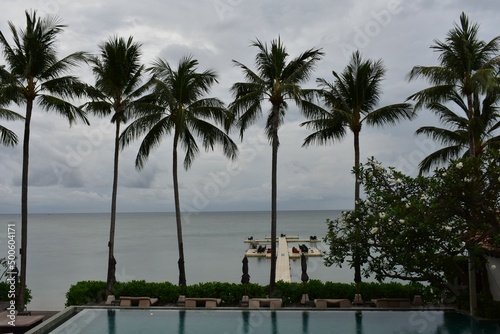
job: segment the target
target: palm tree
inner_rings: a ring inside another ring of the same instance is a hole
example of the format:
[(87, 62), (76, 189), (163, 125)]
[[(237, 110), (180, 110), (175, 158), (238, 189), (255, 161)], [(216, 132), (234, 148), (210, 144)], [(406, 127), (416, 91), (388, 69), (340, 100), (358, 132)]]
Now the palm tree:
[(464, 99), (466, 116), (469, 121), (468, 135), (469, 151), (470, 156), (477, 156), (478, 152), (476, 148), (473, 120), (478, 114), (479, 95), (498, 85), (496, 77), (498, 65), (500, 61), (498, 54), (500, 50), (500, 35), (487, 42), (478, 39), (479, 25), (471, 24), (466, 14), (462, 13), (460, 17), (460, 24), (449, 31), (444, 42), (438, 40), (434, 41), (435, 45), (431, 46), (434, 51), (439, 53), (440, 66), (415, 66), (408, 75), (409, 82), (418, 78), (428, 79), (432, 86), (416, 93), (408, 98), (416, 101), (415, 109), (423, 108), (433, 103), (443, 103), (450, 100), (456, 102), (456, 94)]
[(209, 92), (212, 85), (217, 82), (217, 75), (213, 70), (197, 71), (198, 61), (187, 55), (181, 59), (176, 69), (171, 67), (168, 63), (161, 59), (157, 59), (149, 70), (153, 73), (155, 86), (152, 96), (158, 105), (158, 109), (145, 112), (128, 126), (123, 132), (120, 139), (122, 146), (126, 146), (133, 140), (145, 134), (136, 158), (136, 168), (142, 169), (152, 150), (159, 145), (163, 136), (173, 132), (172, 170), (179, 256), (178, 264), (179, 272), (179, 285), (183, 290), (186, 285), (186, 279), (179, 190), (178, 173), (178, 148), (180, 144), (186, 151), (183, 163), (185, 170), (189, 169), (199, 152), (196, 136), (200, 138), (203, 146), (206, 150), (213, 149), (215, 144), (222, 145), (223, 153), (231, 159), (235, 159), (237, 155), (237, 147), (226, 133), (210, 122), (226, 126), (228, 115), (223, 102), (216, 98), (203, 96)]
[[(422, 108), (437, 103), (444, 103), (450, 100), (457, 103), (456, 93), (465, 101), (458, 104), (464, 104), (467, 118), (466, 127), (462, 126), (460, 130), (466, 130), (469, 157), (478, 157), (481, 153), (481, 146), (477, 141), (482, 135), (475, 132), (485, 128), (480, 119), (480, 95), (498, 87), (497, 71), (500, 60), (498, 54), (500, 47), (500, 35), (487, 42), (478, 39), (479, 25), (471, 24), (466, 14), (462, 12), (460, 18), (460, 24), (455, 24), (454, 28), (449, 31), (444, 42), (435, 39), (432, 49), (439, 53), (440, 66), (415, 66), (408, 75), (409, 81), (419, 78), (427, 79), (432, 86), (416, 93), (408, 98), (417, 101), (415, 108)], [(469, 277), (470, 313), (474, 316), (477, 305), (475, 271), (475, 259), (471, 251), (469, 251)], [(430, 166), (429, 161), (439, 161), (428, 156), (422, 163), (420, 167)], [(446, 154), (434, 153), (434, 158), (446, 159)]]
[(107, 296), (112, 294), (115, 281), (116, 261), (114, 254), (114, 243), (117, 201), (119, 150), (120, 125), (126, 123), (133, 114), (134, 109), (140, 108), (139, 98), (147, 91), (149, 84), (142, 84), (141, 77), (144, 71), (144, 65), (140, 64), (140, 44), (133, 42), (132, 36), (125, 40), (115, 36), (99, 46), (100, 52), (99, 56), (90, 57), (90, 61), (96, 81), (93, 91), (93, 100), (85, 105), (86, 111), (90, 112), (102, 117), (112, 115), (111, 122), (115, 124), (115, 138), (114, 159), (110, 230), (108, 248)]
[(56, 16), (48, 16), (42, 19), (37, 16), (36, 11), (30, 13), (26, 12), (26, 28), (17, 30), (11, 21), (9, 25), (13, 39), (13, 45), (10, 45), (3, 33), (0, 31), (0, 44), (11, 76), (9, 81), (4, 83), (8, 87), (3, 91), (10, 93), (6, 98), (17, 104), (26, 106), (23, 146), (22, 186), (21, 213), (22, 219), (21, 248), (20, 289), (18, 295), (18, 310), (24, 309), (26, 285), (27, 246), (28, 209), (28, 173), (30, 128), (33, 109), (35, 102), (41, 110), (53, 111), (68, 119), (70, 125), (79, 119), (88, 124), (85, 112), (80, 108), (70, 103), (65, 99), (84, 96), (87, 86), (77, 78), (67, 73), (85, 59), (87, 55), (83, 52), (76, 52), (58, 60), (55, 44), (57, 35), (62, 32), (64, 26)]
[[(381, 60), (363, 60), (360, 54), (357, 50), (352, 55), (349, 63), (342, 73), (332, 72), (335, 79), (333, 83), (321, 78), (317, 79), (320, 90), (316, 92), (323, 101), (327, 109), (316, 109), (306, 115), (309, 120), (301, 124), (316, 131), (305, 138), (303, 146), (308, 146), (314, 143), (319, 144), (324, 144), (331, 141), (335, 142), (345, 137), (347, 133), (346, 128), (350, 129), (354, 137), (354, 163), (355, 185), (354, 207), (356, 211), (360, 197), (360, 177), (359, 173), (360, 157), (359, 136), (364, 123), (371, 126), (393, 125), (404, 119), (412, 119), (411, 105), (407, 103), (394, 104), (377, 108), (381, 93), (380, 84), (384, 78), (386, 70)], [(359, 256), (359, 251), (354, 251), (353, 259), (355, 272), (354, 282), (361, 283), (361, 260)]]
[(288, 108), (288, 100), (292, 100), (303, 112), (310, 107), (303, 99), (303, 90), (300, 85), (308, 80), (314, 69), (317, 62), (321, 59), (323, 52), (319, 49), (309, 49), (295, 58), (289, 60), (286, 48), (279, 39), (271, 41), (270, 50), (267, 45), (259, 40), (253, 41), (250, 45), (257, 48), (258, 52), (255, 58), (256, 72), (234, 59), (233, 63), (243, 71), (246, 81), (236, 83), (232, 86), (231, 90), (235, 99), (230, 105), (230, 109), (240, 131), (240, 137), (242, 141), (244, 132), (248, 127), (256, 122), (258, 118), (262, 116), (262, 102), (269, 101), (271, 106), (266, 120), (265, 131), (272, 147), (271, 233), (271, 263), (269, 292), (271, 296), (274, 289), (276, 273), (277, 204), (277, 158), (279, 143), (278, 131), (281, 124), (283, 124), (285, 114)]

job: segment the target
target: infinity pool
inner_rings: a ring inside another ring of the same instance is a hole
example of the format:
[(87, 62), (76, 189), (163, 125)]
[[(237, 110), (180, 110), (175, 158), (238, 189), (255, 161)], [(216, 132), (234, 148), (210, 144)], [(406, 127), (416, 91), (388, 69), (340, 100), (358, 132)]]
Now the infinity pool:
[(471, 333), (500, 334), (500, 323), (492, 322), (479, 322), (468, 317), (454, 312), (440, 311), (313, 311), (292, 310), (288, 311), (251, 310), (247, 311), (233, 310), (174, 310), (156, 309), (144, 310), (122, 309), (85, 309), (49, 333), (55, 334), (70, 333), (93, 334), (130, 334), (135, 333), (238, 334), (262, 333), (283, 334), (305, 333), (374, 334), (403, 333), (427, 334), (425, 333), (440, 334)]

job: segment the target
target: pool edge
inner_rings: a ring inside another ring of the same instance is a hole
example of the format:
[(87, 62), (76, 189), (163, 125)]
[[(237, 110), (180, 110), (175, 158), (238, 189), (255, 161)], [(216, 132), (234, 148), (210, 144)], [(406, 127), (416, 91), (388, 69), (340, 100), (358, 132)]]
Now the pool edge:
[(24, 333), (27, 334), (42, 334), (47, 333), (66, 321), (80, 311), (84, 307), (76, 306), (70, 306), (44, 321), (35, 327)]

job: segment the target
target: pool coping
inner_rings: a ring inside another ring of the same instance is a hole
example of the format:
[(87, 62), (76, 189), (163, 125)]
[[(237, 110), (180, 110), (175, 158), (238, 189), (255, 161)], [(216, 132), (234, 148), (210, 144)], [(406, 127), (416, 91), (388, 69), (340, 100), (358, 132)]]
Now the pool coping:
[[(98, 305), (88, 306), (84, 305), (78, 306), (70, 306), (26, 332), (24, 334), (46, 334), (53, 330), (78, 313), (86, 309), (121, 310), (178, 310), (211, 312), (224, 311), (261, 311), (265, 312), (298, 311), (324, 312), (339, 311), (365, 311), (369, 312), (376, 311), (388, 312), (393, 311), (432, 311), (455, 312), (459, 313), (456, 308), (450, 307), (433, 307), (389, 308), (356, 307), (342, 308), (322, 308), (300, 307), (273, 309), (264, 308), (250, 309), (246, 307), (228, 307), (206, 308), (196, 307), (198, 308), (190, 308), (174, 306), (162, 306), (145, 308), (116, 306)], [(463, 315), (469, 315), (465, 313)]]

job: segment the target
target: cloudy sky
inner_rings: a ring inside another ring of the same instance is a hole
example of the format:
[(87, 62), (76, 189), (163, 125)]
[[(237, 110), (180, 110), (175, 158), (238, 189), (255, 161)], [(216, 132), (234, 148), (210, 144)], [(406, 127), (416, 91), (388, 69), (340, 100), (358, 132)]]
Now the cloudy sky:
[[(17, 28), (25, 25), (24, 10), (36, 9), (39, 14), (58, 15), (68, 27), (60, 35), (58, 45), (61, 56), (81, 50), (97, 53), (97, 45), (114, 35), (133, 38), (142, 45), (143, 61), (147, 65), (158, 56), (175, 65), (181, 57), (188, 54), (199, 60), (201, 70), (212, 68), (219, 73), (219, 84), (213, 87), (212, 94), (229, 103), (232, 98), (228, 90), (234, 82), (243, 80), (242, 73), (232, 65), (232, 58), (253, 68), (256, 49), (248, 46), (255, 38), (268, 42), (280, 36), (292, 57), (312, 47), (322, 48), (325, 54), (307, 87), (315, 87), (315, 79), (319, 77), (332, 80), (331, 70), (342, 71), (354, 50), (359, 49), (364, 58), (382, 59), (387, 69), (380, 105), (402, 102), (411, 94), (426, 86), (425, 82), (407, 82), (406, 75), (414, 65), (437, 65), (437, 55), (429, 49), (435, 39), (443, 39), (464, 10), (471, 20), (480, 24), (480, 39), (489, 40), (499, 34), (497, 15), (500, 11), (500, 2), (492, 0), (445, 0), (441, 1), (421, 0), (407, 1), (397, 0), (317, 1), (287, 0), (244, 1), (240, 0), (174, 1), (143, 0), (136, 2), (86, 0), (77, 2), (66, 0), (3, 0), (0, 18), (0, 30), (9, 37), (8, 21), (12, 21)], [(91, 126), (77, 125), (70, 128), (66, 121), (56, 115), (35, 110), (31, 128), (29, 209), (31, 213), (80, 212), (109, 212), (112, 176), (113, 129), (108, 119), (91, 118)], [(282, 210), (347, 209), (352, 207), (354, 188), (351, 170), (353, 163), (353, 137), (349, 134), (341, 143), (320, 147), (301, 148), (303, 140), (310, 132), (298, 125), (305, 120), (292, 105), (280, 131), (278, 208)], [(190, 170), (179, 173), (183, 211), (244, 210), (270, 210), (271, 149), (263, 133), (261, 121), (246, 132), (243, 141), (233, 134), (240, 148), (240, 159), (231, 163), (218, 151), (199, 154)], [(127, 148), (121, 153), (118, 210), (123, 212), (138, 211), (173, 211), (173, 194), (171, 176), (171, 138), (165, 138), (161, 146), (153, 154), (142, 171), (137, 171), (134, 166), (137, 144)], [(409, 174), (415, 174), (418, 163), (423, 157), (437, 148), (436, 144), (423, 137), (413, 135), (419, 126), (437, 124), (436, 118), (423, 110), (416, 120), (388, 128), (364, 128), (361, 134), (361, 158), (364, 163), (370, 155)], [(20, 213), (22, 144), (14, 148), (0, 147), (0, 213)], [(23, 122), (2, 122), (22, 137)], [(87, 83), (93, 83), (93, 77), (87, 67), (78, 72)]]

